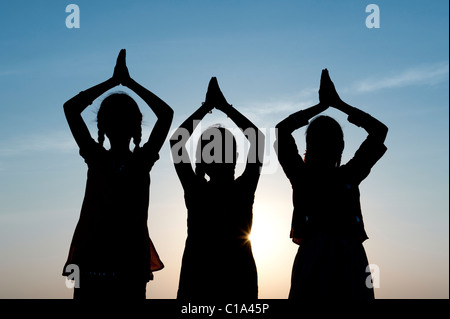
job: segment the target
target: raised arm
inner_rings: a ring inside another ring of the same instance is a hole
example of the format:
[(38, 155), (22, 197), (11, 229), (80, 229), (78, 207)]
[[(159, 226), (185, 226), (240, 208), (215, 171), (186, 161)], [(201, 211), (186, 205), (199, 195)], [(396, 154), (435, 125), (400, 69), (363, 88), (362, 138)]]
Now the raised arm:
[(302, 127), (307, 125), (310, 119), (321, 113), (327, 109), (328, 107), (323, 104), (319, 103), (315, 105), (303, 110), (298, 111), (290, 115), (276, 125), (276, 130), (277, 128), (276, 135), (278, 139), (278, 135), (291, 134), (296, 130)]
[(299, 152), (295, 140), (292, 134), (294, 131), (308, 124), (310, 119), (326, 110), (328, 108), (323, 104), (320, 103), (309, 108), (295, 112), (276, 125), (275, 129), (276, 139), (274, 143), (274, 147), (279, 161), (286, 175), (293, 184), (295, 180), (299, 175), (299, 169), (305, 164)]
[(93, 140), (86, 125), (81, 115), (82, 112), (96, 99), (101, 95), (112, 88), (120, 84), (118, 77), (117, 70), (116, 68), (112, 77), (105, 81), (86, 90), (81, 92), (64, 103), (64, 112), (73, 136), (74, 136), (76, 142), (80, 148), (85, 146)]
[(158, 152), (161, 148), (168, 134), (173, 118), (173, 109), (157, 96), (142, 86), (130, 77), (126, 63), (126, 53), (125, 49), (122, 49), (119, 54), (117, 65), (116, 67), (118, 75), (120, 79), (120, 83), (135, 92), (149, 106), (156, 116), (157, 120), (147, 142), (143, 147), (149, 147)]
[(388, 130), (387, 126), (382, 123), (368, 114), (344, 102), (339, 96), (330, 78), (327, 69), (323, 70), (324, 78), (321, 88), (322, 92), (326, 95), (327, 103), (332, 106), (348, 115), (348, 121), (367, 130), (368, 135), (366, 139), (357, 150), (353, 158), (348, 162), (345, 165), (355, 184), (358, 184), (368, 176), (372, 168), (381, 157), (383, 156), (387, 149), (384, 143)]
[[(319, 103), (309, 108), (295, 112), (276, 125), (276, 140), (274, 144), (275, 151), (277, 152), (278, 159), (285, 173), (292, 183), (298, 175), (298, 170), (303, 166), (304, 162), (298, 151), (298, 149), (292, 134), (296, 130), (308, 124), (310, 119), (325, 111), (329, 106), (328, 101), (324, 99), (321, 90), (319, 90)], [(321, 81), (321, 89), (324, 75), (324, 72), (322, 72)]]
[(348, 121), (356, 125), (365, 129), (369, 135), (370, 138), (379, 142), (384, 143), (388, 130), (387, 126), (382, 123), (370, 115), (344, 102), (339, 96), (332, 81), (331, 81), (328, 70), (324, 69), (322, 73), (323, 80), (321, 84), (321, 90), (323, 95), (326, 95), (327, 102), (331, 106), (343, 112), (348, 115)]
[(216, 77), (212, 77), (209, 86), (207, 100), (214, 105), (214, 107), (223, 112), (237, 125), (249, 141), (250, 146), (247, 158), (247, 162), (244, 174), (254, 174), (259, 176), (263, 164), (265, 143), (265, 135), (253, 123), (230, 104), (228, 103), (219, 87)]
[(279, 134), (290, 134), (294, 131), (302, 127), (307, 125), (310, 119), (316, 116), (326, 110), (330, 105), (326, 95), (323, 88), (323, 84), (325, 81), (325, 70), (323, 70), (321, 76), (319, 94), (319, 103), (307, 109), (301, 110), (292, 114), (282, 121), (276, 125), (276, 133), (277, 139)]
[(183, 186), (184, 187), (189, 187), (189, 183), (192, 182), (196, 175), (192, 168), (191, 162), (186, 148), (186, 144), (190, 137), (192, 136), (193, 132), (202, 119), (213, 109), (206, 101), (192, 114), (187, 118), (173, 134), (170, 139), (170, 141), (172, 156), (176, 171)]

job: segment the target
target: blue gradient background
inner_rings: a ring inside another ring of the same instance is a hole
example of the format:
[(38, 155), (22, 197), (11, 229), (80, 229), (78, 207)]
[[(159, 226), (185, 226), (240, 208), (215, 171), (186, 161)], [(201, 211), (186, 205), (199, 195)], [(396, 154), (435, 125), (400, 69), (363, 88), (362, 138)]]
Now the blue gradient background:
[[(0, 10), (0, 298), (72, 298), (72, 290), (67, 288), (61, 273), (82, 202), (87, 170), (68, 128), (62, 108), (64, 102), (78, 92), (111, 77), (118, 50), (126, 47), (128, 68), (132, 77), (166, 101), (175, 111), (173, 130), (203, 102), (209, 78), (216, 75), (227, 100), (267, 133), (266, 165), (256, 194), (252, 243), (258, 269), (260, 298), (286, 298), (289, 290), (291, 269), (297, 246), (290, 241), (289, 233), (292, 210), (291, 187), (278, 163), (272, 147), (271, 128), (290, 113), (316, 103), (321, 69), (327, 67), (342, 99), (383, 121), (390, 129), (386, 142), (388, 151), (361, 186), (363, 213), (369, 238), (364, 244), (370, 263), (378, 265), (380, 286), (375, 291), (377, 298), (448, 298), (449, 284), (449, 9), (448, 1), (379, 1), (381, 28), (366, 29), (366, 6), (372, 2), (351, 0), (339, 1), (94, 1), (74, 1), (80, 7), (80, 29), (69, 29), (65, 26), (67, 1), (1, 1)], [(149, 217), (150, 234), (166, 266), (147, 287), (147, 298), (175, 298), (186, 231), (186, 212), (182, 190), (171, 161), (169, 146), (167, 142), (161, 151), (161, 158), (153, 168)], [(347, 122), (345, 116), (334, 110), (328, 110), (343, 126), (346, 141), (343, 162), (349, 160), (365, 137), (365, 132)], [(144, 113), (144, 140), (154, 124), (154, 114), (132, 93)], [(96, 138), (95, 113), (101, 98), (82, 114)], [(215, 110), (201, 125), (216, 123), (234, 126), (224, 115)], [(304, 130), (296, 133), (300, 151), (304, 150)]]

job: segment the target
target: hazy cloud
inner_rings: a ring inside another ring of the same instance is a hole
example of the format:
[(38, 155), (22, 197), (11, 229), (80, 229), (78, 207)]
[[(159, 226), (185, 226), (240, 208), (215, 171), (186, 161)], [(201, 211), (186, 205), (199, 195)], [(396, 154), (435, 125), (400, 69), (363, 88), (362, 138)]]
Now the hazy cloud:
[[(358, 94), (382, 90), (418, 85), (435, 85), (448, 80), (449, 70), (449, 64), (447, 60), (446, 62), (430, 64), (421, 66), (412, 67), (405, 70), (398, 71), (396, 74), (359, 80), (352, 84), (346, 86), (341, 83), (337, 83), (339, 92), (346, 94)], [(309, 107), (318, 103), (318, 91), (319, 87), (315, 88), (302, 89), (298, 94), (270, 101), (260, 101), (248, 103), (242, 106), (241, 111), (247, 116), (256, 122), (260, 121), (263, 125), (265, 121), (272, 120), (272, 116), (276, 116), (277, 120), (281, 120), (281, 117), (301, 109)]]
[[(268, 101), (262, 101), (243, 104), (240, 109), (242, 113), (256, 122), (268, 119), (272, 120), (274, 116), (281, 120), (280, 116), (285, 116), (301, 109), (309, 107), (318, 103), (318, 87), (316, 88), (309, 88), (301, 90), (300, 92), (292, 96)], [(275, 124), (271, 123), (269, 124), (273, 125)]]
[(356, 91), (358, 93), (362, 93), (375, 91), (384, 89), (397, 88), (415, 85), (434, 85), (442, 82), (448, 79), (449, 69), (449, 63), (447, 62), (411, 68), (400, 72), (394, 75), (387, 76), (379, 79), (367, 79), (360, 82), (355, 85)]
[(42, 152), (71, 152), (77, 149), (77, 146), (72, 136), (66, 132), (55, 131), (53, 132), (40, 133), (22, 136), (19, 138), (15, 138), (8, 141), (3, 141), (0, 145), (0, 157), (12, 157), (27, 153)]

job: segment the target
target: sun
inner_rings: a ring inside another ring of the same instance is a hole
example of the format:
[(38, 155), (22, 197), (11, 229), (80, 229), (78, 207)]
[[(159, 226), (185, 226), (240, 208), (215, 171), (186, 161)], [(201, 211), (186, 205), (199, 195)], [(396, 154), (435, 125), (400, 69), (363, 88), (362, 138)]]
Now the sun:
[(258, 273), (258, 286), (260, 291), (259, 298), (263, 299), (284, 298), (288, 296), (291, 276), (292, 265), (298, 246), (293, 243), (289, 236), (291, 221), (291, 209), (288, 205), (284, 206), (272, 204), (270, 201), (263, 203), (255, 203), (253, 213), (253, 224), (251, 233), (249, 239), (251, 243), (253, 255), (256, 265)]
[(273, 251), (277, 250), (277, 246), (283, 238), (280, 234), (279, 228), (280, 222), (273, 214), (269, 208), (265, 207), (255, 207), (254, 212), (253, 224), (251, 232), (248, 237), (251, 243), (253, 253), (255, 258), (262, 263), (269, 262)]
[(271, 226), (264, 222), (258, 222), (253, 224), (252, 230), (248, 238), (251, 242), (252, 248), (254, 254), (259, 255), (267, 253), (268, 249), (273, 248), (274, 245), (273, 240), (266, 230)]

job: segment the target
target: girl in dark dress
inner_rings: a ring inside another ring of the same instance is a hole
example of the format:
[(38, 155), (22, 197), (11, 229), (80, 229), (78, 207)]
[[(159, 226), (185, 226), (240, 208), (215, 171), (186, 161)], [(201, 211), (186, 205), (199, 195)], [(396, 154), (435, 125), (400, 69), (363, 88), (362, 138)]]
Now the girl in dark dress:
[[(338, 95), (326, 69), (322, 73), (318, 104), (307, 109), (292, 114), (277, 125), (277, 138), (275, 146), (281, 166), (292, 184), (294, 209), (292, 222), (291, 239), (300, 246), (294, 262), (289, 299), (310, 298), (346, 298), (369, 299), (374, 298), (372, 285), (366, 285), (370, 280), (367, 257), (362, 244), (367, 238), (360, 206), (359, 184), (369, 175), (371, 169), (386, 151), (384, 141), (388, 130), (386, 126), (366, 113), (343, 102)], [(297, 129), (308, 124), (311, 118), (326, 110), (329, 105), (347, 114), (349, 122), (361, 127), (368, 131), (368, 136), (348, 163), (341, 165), (341, 157), (344, 146), (343, 134), (340, 125), (329, 116), (319, 116), (312, 120), (306, 131), (306, 152), (304, 161), (300, 156), (292, 133)]]
[[(168, 133), (173, 115), (172, 109), (159, 98), (136, 82), (129, 75), (125, 60), (126, 50), (120, 50), (112, 78), (78, 94), (64, 104), (64, 110), (69, 126), (88, 168), (86, 190), (80, 216), (71, 244), (67, 261), (64, 266), (63, 275), (68, 277), (73, 264), (78, 267), (81, 275), (79, 285), (74, 291), (74, 298), (79, 299), (126, 298), (146, 299), (146, 283), (153, 278), (152, 272), (162, 269), (163, 265), (150, 239), (147, 225), (150, 179), (149, 172), (159, 157), (158, 153)], [(98, 142), (93, 140), (80, 114), (99, 96), (120, 83), (131, 89), (147, 103), (158, 118), (147, 142), (140, 148), (142, 115), (136, 102), (125, 93), (114, 93), (104, 99), (98, 112)], [(106, 136), (109, 140), (111, 148), (107, 150), (102, 146)], [(129, 150), (131, 138), (135, 145), (134, 151)]]
[[(171, 138), (172, 152), (176, 170), (185, 192), (185, 201), (188, 212), (188, 232), (182, 262), (177, 298), (184, 300), (211, 300), (256, 299), (258, 295), (256, 267), (248, 237), (252, 226), (252, 208), (263, 159), (264, 147), (264, 136), (258, 128), (226, 101), (218, 85), (217, 80), (213, 77), (210, 81), (205, 103), (180, 126)], [(223, 112), (243, 131), (250, 143), (245, 172), (235, 180), (234, 176), (237, 156), (235, 139), (230, 131), (222, 127), (211, 127), (202, 133), (197, 149), (195, 172), (193, 169), (185, 145), (198, 124), (214, 107)]]

